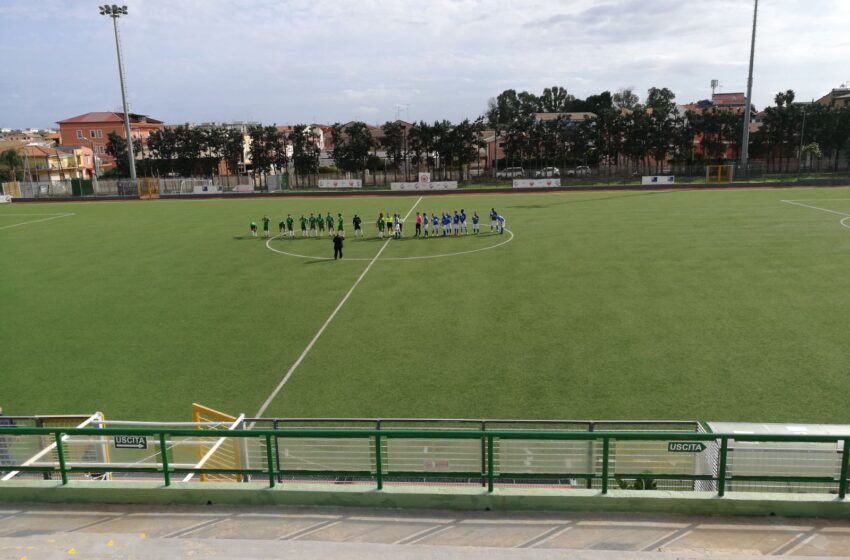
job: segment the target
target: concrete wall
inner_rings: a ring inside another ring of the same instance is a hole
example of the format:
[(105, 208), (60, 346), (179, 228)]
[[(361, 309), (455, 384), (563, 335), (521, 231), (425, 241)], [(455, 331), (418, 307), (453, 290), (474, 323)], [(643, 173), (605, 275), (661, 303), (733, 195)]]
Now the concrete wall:
[(596, 512), (659, 513), (697, 515), (728, 515), (850, 518), (850, 502), (833, 497), (789, 494), (740, 493), (722, 498), (707, 492), (624, 491), (612, 490), (606, 497), (594, 490), (497, 489), (490, 495), (482, 488), (440, 488), (394, 487), (378, 491), (365, 486), (345, 486), (326, 484), (288, 484), (274, 488), (251, 484), (223, 483), (175, 483), (166, 489), (156, 482), (70, 482), (66, 487), (55, 481), (10, 481), (0, 485), (0, 502), (71, 503), (115, 503), (221, 505), (296, 505), (427, 509)]

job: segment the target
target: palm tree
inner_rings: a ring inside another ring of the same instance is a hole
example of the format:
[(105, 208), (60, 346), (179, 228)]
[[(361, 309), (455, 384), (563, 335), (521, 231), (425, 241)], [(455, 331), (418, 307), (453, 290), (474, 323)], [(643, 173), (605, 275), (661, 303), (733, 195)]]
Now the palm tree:
[(10, 171), (13, 181), (17, 180), (16, 170), (24, 165), (19, 154), (13, 149), (8, 149), (1, 153), (0, 154), (0, 163), (4, 164)]

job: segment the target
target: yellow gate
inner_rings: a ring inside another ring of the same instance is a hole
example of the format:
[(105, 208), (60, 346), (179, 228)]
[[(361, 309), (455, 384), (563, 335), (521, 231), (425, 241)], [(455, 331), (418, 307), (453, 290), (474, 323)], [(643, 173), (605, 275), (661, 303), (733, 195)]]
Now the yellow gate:
[[(203, 467), (213, 469), (242, 469), (239, 444), (240, 438), (225, 438), (203, 464)], [(224, 424), (229, 428), (238, 418), (199, 404), (193, 403), (192, 407), (193, 413), (193, 421), (197, 423), (207, 423), (212, 422)], [(242, 476), (237, 474), (200, 474), (200, 481), (223, 482), (242, 482)], [(200, 444), (198, 448), (198, 457), (202, 461), (210, 451), (210, 447)], [(204, 425), (198, 425), (198, 429), (217, 429)], [(215, 442), (210, 445), (214, 445), (220, 442)]]
[(138, 178), (138, 187), (139, 197), (142, 199), (152, 199), (159, 198), (159, 183), (158, 179), (149, 177)]

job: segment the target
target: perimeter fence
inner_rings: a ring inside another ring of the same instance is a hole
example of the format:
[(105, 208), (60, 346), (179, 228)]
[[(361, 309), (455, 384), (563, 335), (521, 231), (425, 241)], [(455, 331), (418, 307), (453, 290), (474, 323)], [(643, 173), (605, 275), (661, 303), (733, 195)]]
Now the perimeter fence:
[(460, 420), (286, 419), (254, 419), (241, 416), (234, 423), (173, 424), (156, 427), (112, 427), (100, 417), (88, 418), (84, 427), (42, 426), (25, 423), (0, 426), (0, 490), (4, 482), (27, 477), (98, 481), (99, 485), (126, 478), (157, 479), (169, 487), (175, 479), (197, 483), (238, 482), (251, 486), (319, 482), (355, 485), (380, 489), (388, 485), (414, 485), (433, 489), (450, 485), (479, 485), (491, 493), (495, 488), (532, 486), (568, 489), (595, 489), (606, 495), (611, 489), (701, 491), (724, 497), (727, 493), (761, 491), (831, 495), (843, 499), (847, 493), (850, 435), (709, 433), (699, 423), (623, 423), (564, 421), (541, 422)]

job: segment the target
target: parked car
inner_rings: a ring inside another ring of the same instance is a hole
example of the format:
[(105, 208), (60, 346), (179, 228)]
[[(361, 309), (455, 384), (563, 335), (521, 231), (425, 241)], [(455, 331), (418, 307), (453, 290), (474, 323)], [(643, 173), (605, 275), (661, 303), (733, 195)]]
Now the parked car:
[(577, 166), (575, 169), (567, 170), (566, 175), (573, 177), (586, 176), (590, 175), (590, 170), (589, 166)]
[(540, 170), (535, 173), (535, 178), (556, 178), (560, 177), (560, 170), (556, 167), (546, 167)]
[(497, 171), (496, 178), (520, 178), (524, 177), (525, 173), (522, 167), (508, 167), (500, 171)]

